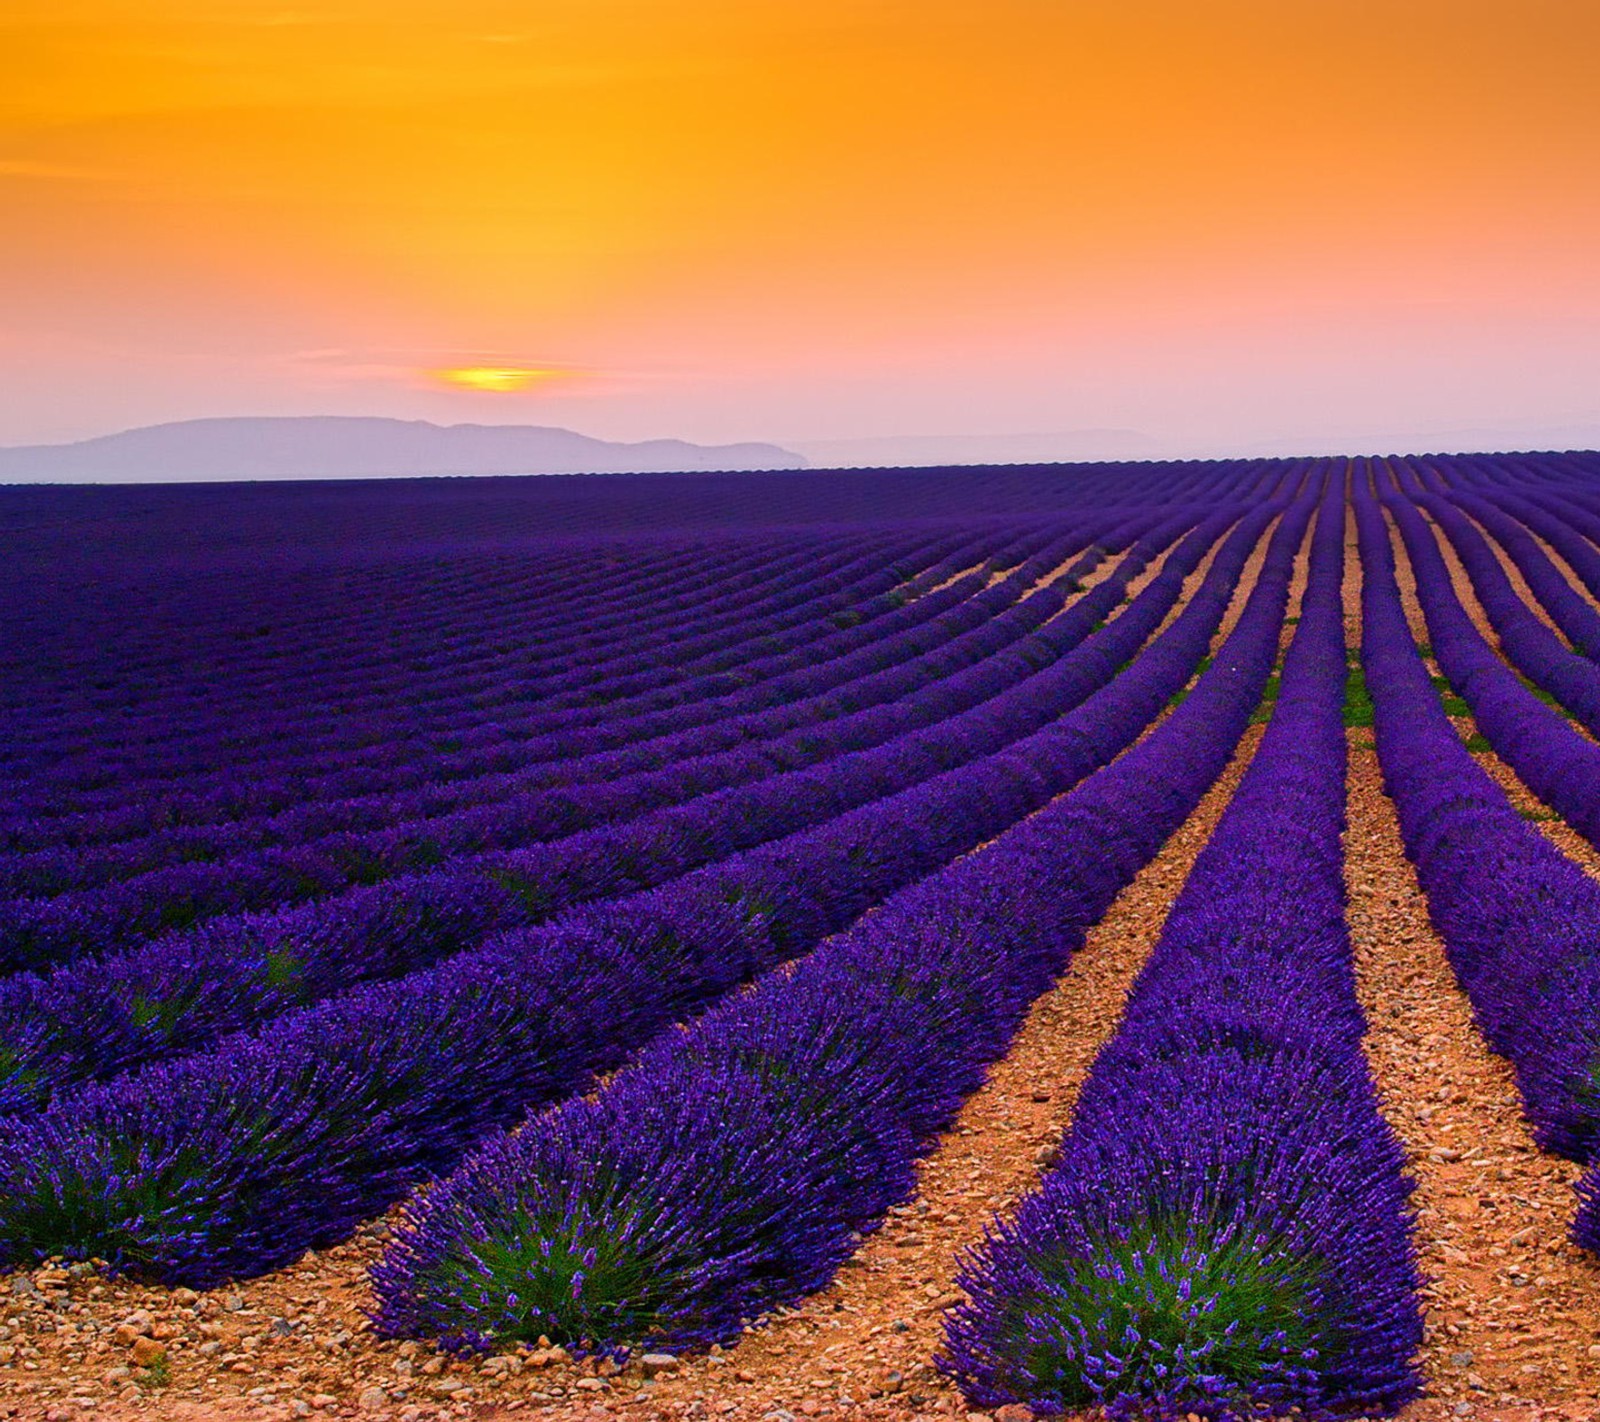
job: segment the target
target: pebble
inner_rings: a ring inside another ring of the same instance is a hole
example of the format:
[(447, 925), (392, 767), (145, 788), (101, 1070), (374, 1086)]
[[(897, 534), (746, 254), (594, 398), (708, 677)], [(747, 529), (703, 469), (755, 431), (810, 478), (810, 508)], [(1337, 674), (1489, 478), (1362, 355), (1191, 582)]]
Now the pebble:
[(153, 1366), (166, 1357), (166, 1349), (158, 1342), (151, 1338), (140, 1336), (132, 1340), (131, 1354), (136, 1364), (145, 1367)]

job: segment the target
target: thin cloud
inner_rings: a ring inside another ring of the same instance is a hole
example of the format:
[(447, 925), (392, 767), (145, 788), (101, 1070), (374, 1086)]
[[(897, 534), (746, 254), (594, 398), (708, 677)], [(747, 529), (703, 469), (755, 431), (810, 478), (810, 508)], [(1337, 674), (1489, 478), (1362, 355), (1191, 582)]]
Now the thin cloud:
[(108, 182), (126, 181), (126, 175), (107, 170), (29, 159), (0, 159), (0, 177), (28, 178), (49, 181), (85, 181)]
[(477, 350), (427, 350), (323, 348), (296, 352), (288, 356), (285, 363), (318, 381), (343, 385), (375, 382), (492, 393), (533, 393), (552, 384), (567, 385), (593, 379), (595, 372), (568, 364), (506, 353)]

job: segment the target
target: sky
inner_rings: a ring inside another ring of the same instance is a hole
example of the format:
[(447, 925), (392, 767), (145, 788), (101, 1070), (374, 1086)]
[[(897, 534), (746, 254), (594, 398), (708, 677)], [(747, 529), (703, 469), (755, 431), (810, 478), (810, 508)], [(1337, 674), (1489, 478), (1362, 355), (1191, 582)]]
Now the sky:
[(1600, 421), (1600, 5), (1583, 0), (669, 0), (0, 0), (0, 444), (64, 441), (161, 421), (222, 414), (358, 414), (562, 425), (603, 437), (796, 442), (959, 436), (966, 451), (1019, 435), (1122, 430), (1170, 452), (1446, 447), (1441, 431), (1513, 430), (1513, 446)]

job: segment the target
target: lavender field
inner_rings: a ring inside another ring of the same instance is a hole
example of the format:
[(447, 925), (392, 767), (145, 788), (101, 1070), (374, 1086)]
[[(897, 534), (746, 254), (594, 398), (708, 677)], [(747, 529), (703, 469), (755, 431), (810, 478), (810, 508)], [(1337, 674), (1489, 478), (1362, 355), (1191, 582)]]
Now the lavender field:
[(749, 1417), (1079, 1414), (1180, 1419), (1600, 1416), (1600, 1152), (1600, 455), (1566, 454), (0, 490), (5, 624), (0, 702), (0, 1232), (0, 1416)]

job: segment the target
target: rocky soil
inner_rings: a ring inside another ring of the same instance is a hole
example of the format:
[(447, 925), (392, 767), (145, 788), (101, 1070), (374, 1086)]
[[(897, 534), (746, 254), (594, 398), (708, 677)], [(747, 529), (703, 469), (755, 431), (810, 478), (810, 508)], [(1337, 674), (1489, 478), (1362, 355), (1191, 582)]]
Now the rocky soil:
[[(48, 1266), (0, 1280), (0, 1418), (274, 1422), (294, 1418), (421, 1422), (534, 1417), (609, 1422), (630, 1418), (789, 1422), (818, 1418), (985, 1422), (932, 1367), (960, 1252), (980, 1238), (986, 1222), (1032, 1186), (1069, 1121), (1077, 1091), (1181, 885), (1260, 737), (1253, 727), (1230, 768), (1187, 824), (1115, 903), (1057, 985), (1036, 1003), (1009, 1053), (920, 1170), (918, 1195), (897, 1209), (828, 1290), (765, 1320), (736, 1347), (693, 1358), (651, 1354), (619, 1370), (542, 1345), (482, 1360), (448, 1359), (421, 1345), (377, 1340), (366, 1323), (366, 1269), (382, 1249), (388, 1223), (271, 1276), (203, 1295), (104, 1278), (89, 1265)], [(1589, 1422), (1600, 1417), (1600, 1267), (1565, 1243), (1576, 1168), (1537, 1151), (1522, 1121), (1509, 1067), (1484, 1048), (1433, 930), (1382, 787), (1369, 729), (1351, 731), (1347, 871), (1358, 986), (1369, 1021), (1368, 1052), (1385, 1111), (1410, 1155), (1426, 1294), (1425, 1395), (1402, 1422)], [(1593, 873), (1600, 856), (1556, 822), (1540, 826)], [(1351, 630), (1358, 633), (1355, 572), (1345, 583)], [(1494, 757), (1482, 757), (1514, 794), (1527, 795)], [(1026, 1422), (1027, 1409), (1001, 1409), (992, 1422)]]

